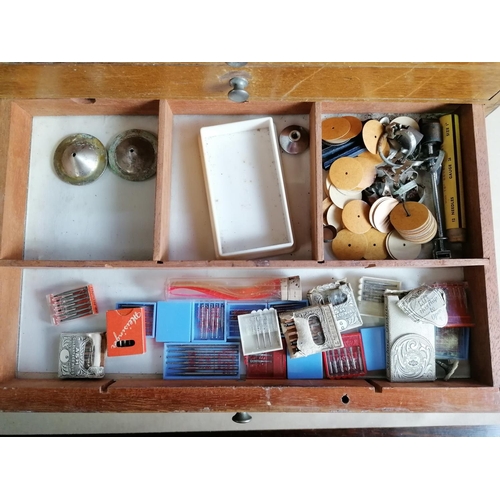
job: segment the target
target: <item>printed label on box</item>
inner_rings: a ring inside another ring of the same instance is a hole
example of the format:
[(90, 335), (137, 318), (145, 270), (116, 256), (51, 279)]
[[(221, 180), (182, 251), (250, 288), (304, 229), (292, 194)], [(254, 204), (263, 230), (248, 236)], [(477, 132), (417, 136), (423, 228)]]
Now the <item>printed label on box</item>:
[(108, 311), (106, 312), (107, 332), (108, 356), (124, 356), (129, 355), (142, 354), (146, 352), (146, 347), (145, 336), (146, 332), (144, 308), (131, 308)]

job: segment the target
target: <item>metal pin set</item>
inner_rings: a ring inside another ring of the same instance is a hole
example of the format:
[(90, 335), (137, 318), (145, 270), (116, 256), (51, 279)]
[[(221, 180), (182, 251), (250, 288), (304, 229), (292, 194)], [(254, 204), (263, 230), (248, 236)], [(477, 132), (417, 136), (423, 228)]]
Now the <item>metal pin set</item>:
[(195, 319), (196, 323), (195, 327), (193, 341), (202, 340), (209, 341), (220, 340), (225, 340), (224, 331), (224, 302), (210, 302), (200, 302), (195, 304)]
[(384, 292), (387, 290), (398, 290), (402, 287), (400, 281), (386, 279), (367, 277), (362, 277), (359, 279), (358, 294), (358, 306), (360, 314), (365, 315), (378, 317), (382, 318), (384, 315)]
[(164, 379), (238, 379), (240, 376), (240, 348), (238, 343), (214, 344), (181, 344), (165, 343), (164, 350)]
[(274, 309), (265, 309), (261, 310), (253, 311), (249, 314), (239, 315), (238, 319), (243, 355), (257, 354), (263, 352), (268, 352), (282, 349), (283, 347), (277, 313)]
[(323, 357), (326, 375), (329, 378), (344, 378), (357, 377), (366, 374), (366, 365), (362, 339), (360, 333), (343, 334), (344, 347), (323, 352)]
[(245, 356), (246, 374), (247, 379), (263, 378), (284, 379), (287, 377), (287, 359), (285, 351), (283, 350), (253, 355)]
[(49, 294), (47, 297), (51, 312), (51, 321), (55, 326), (63, 322), (99, 313), (95, 299), (93, 285), (89, 285), (56, 294)]
[(228, 303), (226, 310), (226, 323), (227, 339), (230, 340), (240, 341), (240, 332), (238, 320), (238, 317), (244, 314), (248, 314), (255, 310), (259, 309), (263, 309), (267, 307), (267, 303)]

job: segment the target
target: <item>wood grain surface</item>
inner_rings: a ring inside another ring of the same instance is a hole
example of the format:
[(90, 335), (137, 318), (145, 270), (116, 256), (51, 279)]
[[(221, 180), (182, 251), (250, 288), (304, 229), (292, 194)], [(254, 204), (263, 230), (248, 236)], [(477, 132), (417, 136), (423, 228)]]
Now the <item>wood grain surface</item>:
[(10, 113), (4, 109), (7, 115), (5, 119), (10, 119), (10, 123), (8, 139), (8, 147), (2, 165), (5, 178), (5, 188), (3, 192), (2, 223), (2, 230), (0, 252), (0, 259), (22, 259), (24, 251), (24, 232), (26, 219), (27, 201), (27, 196), (31, 143), (32, 116), (15, 103), (10, 104)]
[(155, 214), (154, 229), (154, 240), (153, 259), (160, 262), (168, 260), (170, 217), (171, 182), (172, 172), (172, 146), (173, 124), (173, 113), (167, 101), (160, 100), (158, 128), (158, 155), (156, 185)]
[(322, 155), (321, 120), (322, 118), (321, 103), (315, 103), (311, 109), (310, 118), (310, 188), (311, 210), (311, 234), (312, 256), (315, 261), (324, 262), (324, 257), (323, 231), (322, 216), (323, 184), (322, 169)]
[(230, 412), (234, 411), (285, 412), (500, 412), (500, 392), (498, 388), (485, 386), (470, 380), (456, 380), (448, 382), (394, 384), (381, 380), (353, 380), (335, 381), (325, 380), (283, 381), (255, 380), (242, 382), (228, 381), (166, 381), (158, 379), (130, 379), (91, 381), (39, 379), (14, 379), (0, 383), (0, 411), (73, 412)]
[(335, 261), (317, 262), (313, 260), (274, 260), (258, 259), (254, 260), (194, 261), (187, 260), (181, 261), (177, 260), (167, 261), (129, 261), (97, 260), (93, 261), (81, 260), (32, 260), (6, 259), (0, 261), (0, 267), (47, 268), (61, 267), (74, 268), (88, 267), (105, 268), (167, 268), (171, 269), (192, 268), (207, 268), (211, 267), (251, 269), (256, 268), (346, 268), (363, 268), (367, 269), (376, 268), (432, 268), (455, 267), (473, 267), (489, 265), (489, 259), (445, 259), (441, 260), (427, 259), (405, 260), (372, 260), (350, 261)]
[(19, 328), (19, 317), (21, 298), (22, 270), (19, 268), (4, 268), (0, 267), (0, 302), (2, 309), (0, 335), (0, 382), (6, 380), (12, 379), (15, 375), (17, 367), (17, 351)]
[(455, 103), (478, 102), (486, 105), (491, 102), (489, 112), (499, 104), (497, 93), (500, 89), (500, 63), (318, 63), (310, 64), (297, 62), (280, 64), (250, 63), (242, 68), (231, 68), (223, 63), (201, 64), (175, 64), (71, 63), (33, 64), (25, 63), (0, 65), (0, 98), (106, 98), (188, 99), (227, 100), (227, 93), (230, 89), (229, 80), (236, 75), (248, 78), (250, 99), (255, 101), (268, 99), (293, 101), (336, 100), (365, 100), (436, 101)]

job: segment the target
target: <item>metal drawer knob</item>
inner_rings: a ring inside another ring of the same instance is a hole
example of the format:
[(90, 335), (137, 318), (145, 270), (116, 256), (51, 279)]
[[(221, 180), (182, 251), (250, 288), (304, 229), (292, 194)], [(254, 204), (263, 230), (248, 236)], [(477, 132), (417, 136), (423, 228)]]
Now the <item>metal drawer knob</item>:
[(228, 92), (229, 99), (235, 102), (241, 103), (247, 101), (249, 97), (249, 93), (244, 89), (248, 86), (248, 82), (245, 78), (239, 77), (233, 77), (228, 83), (234, 88)]
[(251, 421), (252, 417), (249, 413), (245, 412), (237, 412), (232, 418), (232, 420), (236, 423), (243, 424), (247, 423)]

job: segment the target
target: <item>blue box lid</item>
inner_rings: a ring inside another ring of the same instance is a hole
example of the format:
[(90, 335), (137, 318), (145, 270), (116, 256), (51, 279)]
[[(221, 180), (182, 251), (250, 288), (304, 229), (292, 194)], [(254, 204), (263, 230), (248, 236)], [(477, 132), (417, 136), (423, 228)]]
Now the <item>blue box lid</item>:
[(291, 358), (287, 352), (287, 379), (323, 379), (323, 361), (322, 352), (305, 357), (297, 358)]
[(192, 310), (193, 304), (191, 301), (179, 300), (175, 301), (159, 301), (157, 304), (156, 329), (156, 342), (190, 342), (191, 338), (191, 330)]
[(372, 327), (370, 328), (361, 328), (360, 330), (362, 338), (365, 356), (366, 367), (368, 371), (386, 369), (386, 352), (385, 331), (385, 327)]

